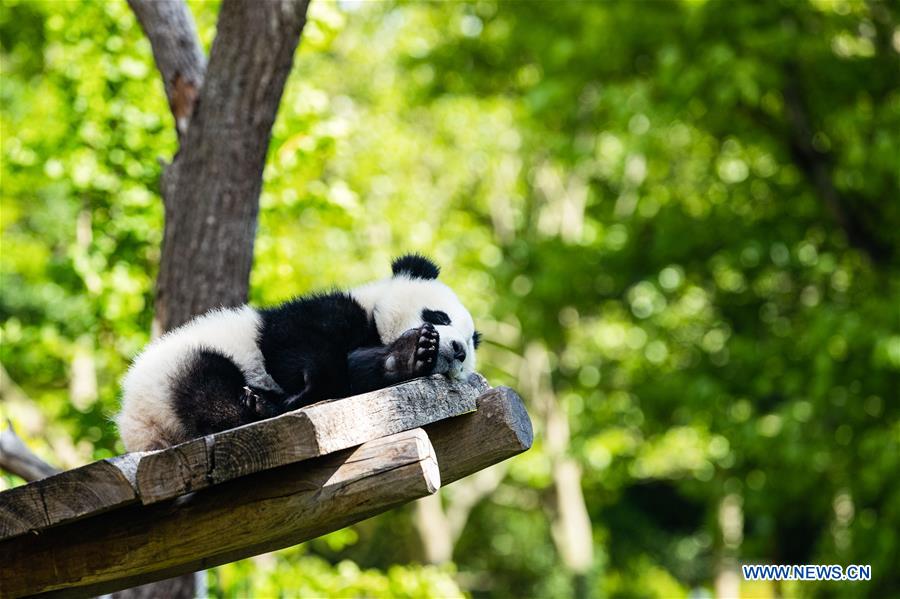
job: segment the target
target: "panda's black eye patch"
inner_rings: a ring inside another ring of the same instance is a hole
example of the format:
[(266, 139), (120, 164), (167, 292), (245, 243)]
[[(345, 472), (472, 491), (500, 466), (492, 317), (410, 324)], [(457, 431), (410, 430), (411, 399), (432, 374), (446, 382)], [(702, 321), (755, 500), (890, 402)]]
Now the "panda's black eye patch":
[(476, 349), (480, 346), (482, 336), (480, 332), (476, 330), (473, 334), (472, 341), (473, 339), (473, 345)]
[(422, 310), (422, 318), (424, 321), (433, 325), (440, 325), (445, 326), (451, 324), (451, 319), (444, 311), (435, 311), (426, 308)]

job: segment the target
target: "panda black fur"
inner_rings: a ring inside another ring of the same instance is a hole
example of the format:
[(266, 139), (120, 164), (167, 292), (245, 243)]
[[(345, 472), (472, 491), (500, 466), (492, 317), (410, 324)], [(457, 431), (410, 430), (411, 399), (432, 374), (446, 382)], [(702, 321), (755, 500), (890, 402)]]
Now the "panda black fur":
[(471, 317), (451, 289), (438, 280), (439, 267), (420, 255), (406, 255), (392, 262), (392, 276), (345, 292), (336, 291), (299, 297), (273, 308), (259, 309), (248, 306), (214, 310), (196, 318), (150, 343), (134, 362), (124, 378), (122, 408), (116, 420), (127, 451), (156, 449), (272, 416), (325, 399), (344, 397), (384, 387), (427, 374), (443, 373), (460, 380), (475, 371), (475, 352), (479, 339)]

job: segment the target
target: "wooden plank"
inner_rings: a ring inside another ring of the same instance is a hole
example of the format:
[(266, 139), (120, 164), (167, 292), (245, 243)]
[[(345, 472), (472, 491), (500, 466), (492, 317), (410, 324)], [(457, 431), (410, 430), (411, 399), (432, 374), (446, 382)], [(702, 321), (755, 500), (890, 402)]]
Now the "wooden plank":
[(446, 486), (452, 482), (525, 451), (531, 447), (533, 440), (533, 428), (523, 402), (515, 391), (507, 387), (497, 387), (486, 392), (477, 398), (477, 411), (428, 425), (425, 429), (438, 456), (442, 485)]
[(57, 591), (60, 596), (90, 596), (210, 567), (290, 545), (333, 531), (392, 507), (435, 492), (440, 485), (440, 477), (433, 449), (424, 430), (416, 429), (366, 443), (359, 448), (250, 475), (170, 502), (147, 506), (136, 503), (110, 513), (0, 542), (0, 596), (11, 597)]
[[(149, 454), (138, 464), (137, 481), (138, 493), (143, 503), (149, 504), (204, 488), (211, 484), (209, 480), (211, 448), (214, 442), (212, 434), (202, 438), (192, 440), (167, 449)], [(298, 425), (298, 435), (309, 434), (300, 430), (302, 425)]]
[(0, 539), (18, 535), (110, 510), (136, 500), (135, 488), (143, 493), (142, 500), (148, 504), (181, 495), (246, 474), (347, 448), (381, 436), (472, 410), (477, 393), (488, 387), (481, 375), (473, 375), (468, 384), (452, 383), (443, 376), (420, 379), (395, 387), (345, 399), (321, 403), (277, 418), (188, 442), (160, 452), (136, 453), (100, 461), (0, 493)]
[[(446, 484), (528, 449), (533, 439), (532, 427), (520, 398), (510, 389), (500, 387), (478, 397), (478, 411), (428, 426), (431, 444), (419, 429), (370, 442), (358, 448), (254, 474), (168, 502), (147, 506), (136, 503), (103, 515), (45, 530), (41, 535), (29, 535), (0, 542), (0, 596), (51, 592), (65, 596), (86, 596), (115, 590), (213, 566), (302, 542), (434, 491), (443, 479)], [(441, 468), (438, 475), (434, 461), (435, 453)]]
[(441, 375), (417, 379), (392, 387), (348, 398), (322, 402), (267, 420), (239, 427), (145, 456), (138, 466), (137, 483), (141, 501), (148, 505), (256, 472), (332, 453), (401, 431), (408, 430), (475, 410), (477, 396), (488, 388), (484, 378), (476, 374), (466, 383), (453, 382)]
[(135, 453), (95, 462), (18, 487), (0, 493), (0, 539), (8, 538), (116, 508), (138, 501), (135, 482), (137, 464), (143, 454)]

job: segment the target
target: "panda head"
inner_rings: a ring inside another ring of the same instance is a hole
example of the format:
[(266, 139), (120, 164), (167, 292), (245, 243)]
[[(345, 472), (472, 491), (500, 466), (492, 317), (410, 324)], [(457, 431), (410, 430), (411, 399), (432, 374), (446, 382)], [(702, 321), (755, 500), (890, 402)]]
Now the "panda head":
[(392, 264), (392, 276), (355, 289), (350, 293), (366, 310), (375, 325), (382, 343), (390, 344), (408, 330), (419, 327), (427, 322), (433, 325), (440, 335), (439, 355), (433, 373), (445, 374), (457, 379), (464, 379), (475, 370), (475, 350), (479, 343), (480, 334), (475, 330), (472, 317), (451, 289), (438, 279), (440, 269), (435, 263), (421, 255), (409, 254), (395, 259)]

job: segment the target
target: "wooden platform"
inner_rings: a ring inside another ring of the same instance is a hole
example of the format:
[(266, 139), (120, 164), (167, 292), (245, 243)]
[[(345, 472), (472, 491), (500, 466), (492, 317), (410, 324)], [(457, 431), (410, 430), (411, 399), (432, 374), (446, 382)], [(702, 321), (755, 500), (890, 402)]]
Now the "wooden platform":
[(490, 388), (480, 375), (473, 375), (467, 383), (452, 383), (444, 376), (434, 376), (350, 398), (323, 402), (278, 417), (212, 435), (157, 452), (134, 453), (99, 461), (0, 493), (0, 597), (11, 597), (47, 593), (63, 596), (91, 596), (199, 570), (295, 544), (325, 534), (436, 491), (440, 487), (528, 449), (533, 439), (531, 423), (519, 396), (508, 387)]

